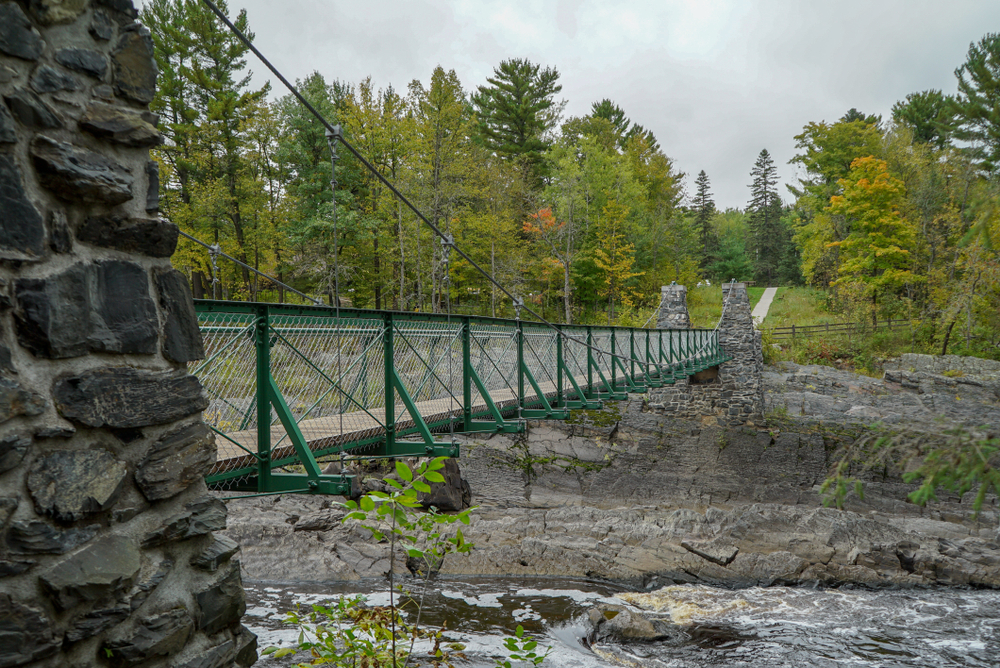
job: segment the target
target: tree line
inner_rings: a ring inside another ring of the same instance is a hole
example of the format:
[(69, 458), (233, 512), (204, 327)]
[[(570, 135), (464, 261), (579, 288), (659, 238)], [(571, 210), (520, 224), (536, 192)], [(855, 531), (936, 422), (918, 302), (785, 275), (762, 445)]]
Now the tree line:
[[(547, 316), (564, 322), (632, 322), (658, 303), (660, 286), (672, 281), (692, 285), (701, 280), (753, 279), (771, 285), (806, 283), (831, 288), (839, 306), (877, 317), (916, 313), (950, 332), (959, 322), (968, 332), (997, 324), (997, 168), (1000, 158), (999, 122), (1000, 38), (991, 34), (970, 48), (969, 61), (958, 70), (958, 93), (917, 92), (894, 106), (891, 121), (851, 111), (834, 123), (809, 123), (795, 139), (799, 152), (792, 161), (803, 173), (786, 204), (778, 193), (776, 167), (765, 149), (751, 169), (748, 204), (741, 210), (716, 211), (707, 174), (701, 170), (690, 195), (683, 190), (684, 176), (651, 133), (610, 99), (599, 100), (583, 117), (565, 117), (558, 69), (515, 58), (501, 62), (485, 82), (469, 89), (452, 70), (436, 67), (426, 82), (414, 80), (403, 91), (367, 80), (349, 83), (315, 72), (297, 83), (299, 90), (355, 147), (481, 266)], [(340, 149), (334, 177), (325, 129), (290, 95), (271, 100), (270, 87), (251, 87), (246, 48), (195, 0), (151, 0), (141, 14), (153, 34), (161, 79), (154, 104), (166, 142), (154, 152), (161, 169), (161, 210), (183, 230), (306, 294), (364, 308), (513, 315), (512, 305), (490, 283), (454, 254), (349, 153)], [(214, 264), (203, 248), (182, 240), (173, 262), (190, 276), (195, 297), (294, 301), (281, 286), (224, 260)], [(246, 13), (240, 12), (234, 23), (253, 38)]]

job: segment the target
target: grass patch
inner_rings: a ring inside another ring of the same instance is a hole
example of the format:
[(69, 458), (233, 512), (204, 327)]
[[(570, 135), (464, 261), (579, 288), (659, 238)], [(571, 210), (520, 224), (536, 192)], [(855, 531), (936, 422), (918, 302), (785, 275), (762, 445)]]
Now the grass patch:
[(828, 299), (827, 292), (820, 289), (805, 287), (792, 287), (788, 288), (779, 288), (770, 307), (765, 321), (768, 325), (780, 327), (790, 326), (794, 324), (798, 326), (839, 323), (843, 321), (842, 317), (829, 311), (827, 307)]

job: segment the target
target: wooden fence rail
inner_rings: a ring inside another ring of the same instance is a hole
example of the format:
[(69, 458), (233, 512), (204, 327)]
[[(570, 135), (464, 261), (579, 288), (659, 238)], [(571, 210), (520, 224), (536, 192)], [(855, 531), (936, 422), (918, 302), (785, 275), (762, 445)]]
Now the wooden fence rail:
[[(848, 335), (859, 330), (859, 323), (826, 323), (826, 324), (803, 326), (776, 327), (771, 330), (771, 339), (777, 341), (824, 336)], [(877, 322), (874, 327), (875, 331), (902, 329), (910, 326), (911, 321), (907, 319), (890, 319)]]

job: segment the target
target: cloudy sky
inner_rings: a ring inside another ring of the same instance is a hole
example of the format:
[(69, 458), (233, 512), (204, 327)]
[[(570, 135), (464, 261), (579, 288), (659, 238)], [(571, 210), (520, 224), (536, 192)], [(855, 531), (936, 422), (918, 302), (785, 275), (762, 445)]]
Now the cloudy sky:
[[(318, 69), (324, 76), (354, 82), (370, 75), (377, 86), (391, 85), (402, 91), (413, 78), (427, 82), (435, 65), (455, 70), (468, 90), (484, 82), (501, 60), (518, 56), (559, 69), (567, 115), (586, 115), (592, 102), (607, 97), (619, 104), (633, 120), (652, 130), (677, 167), (687, 174), (688, 191), (699, 169), (708, 172), (718, 207), (743, 207), (748, 199), (749, 171), (762, 148), (771, 152), (783, 182), (794, 182), (795, 171), (788, 161), (795, 153), (793, 137), (810, 121), (834, 121), (852, 107), (888, 118), (892, 104), (908, 93), (933, 88), (955, 92), (954, 69), (963, 63), (970, 43), (1000, 29), (1000, 3), (993, 0), (772, 0), (756, 2), (701, 0), (620, 3), (607, 0), (498, 1), (444, 0), (341, 1), (321, 0), (230, 0), (231, 13), (245, 7), (258, 47), (293, 80)], [(251, 64), (258, 82), (267, 73), (261, 64)]]

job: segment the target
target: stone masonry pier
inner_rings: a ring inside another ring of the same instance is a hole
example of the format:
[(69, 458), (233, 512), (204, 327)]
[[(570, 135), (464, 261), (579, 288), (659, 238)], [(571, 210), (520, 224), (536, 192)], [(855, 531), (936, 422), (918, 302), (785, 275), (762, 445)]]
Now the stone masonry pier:
[[(720, 346), (732, 359), (716, 368), (678, 381), (673, 385), (650, 391), (649, 409), (682, 419), (699, 421), (703, 424), (733, 426), (759, 424), (763, 418), (764, 399), (762, 378), (763, 366), (761, 334), (754, 326), (745, 283), (722, 284), (723, 314), (719, 329)], [(659, 327), (679, 328), (678, 323), (690, 324), (686, 302), (686, 287), (677, 285), (663, 286), (663, 298), (658, 322)]]
[(158, 216), (158, 169), (148, 150), (161, 142), (157, 115), (147, 109), (155, 94), (157, 72), (150, 33), (138, 22), (132, 0), (0, 0), (0, 667), (227, 668), (256, 661), (256, 637), (240, 625), (245, 606), (237, 544), (216, 532), (226, 527), (226, 506), (208, 494), (203, 477), (217, 458), (213, 434), (201, 419), (207, 402), (199, 382), (185, 367), (204, 355), (187, 280), (169, 264), (178, 239), (178, 227)]

